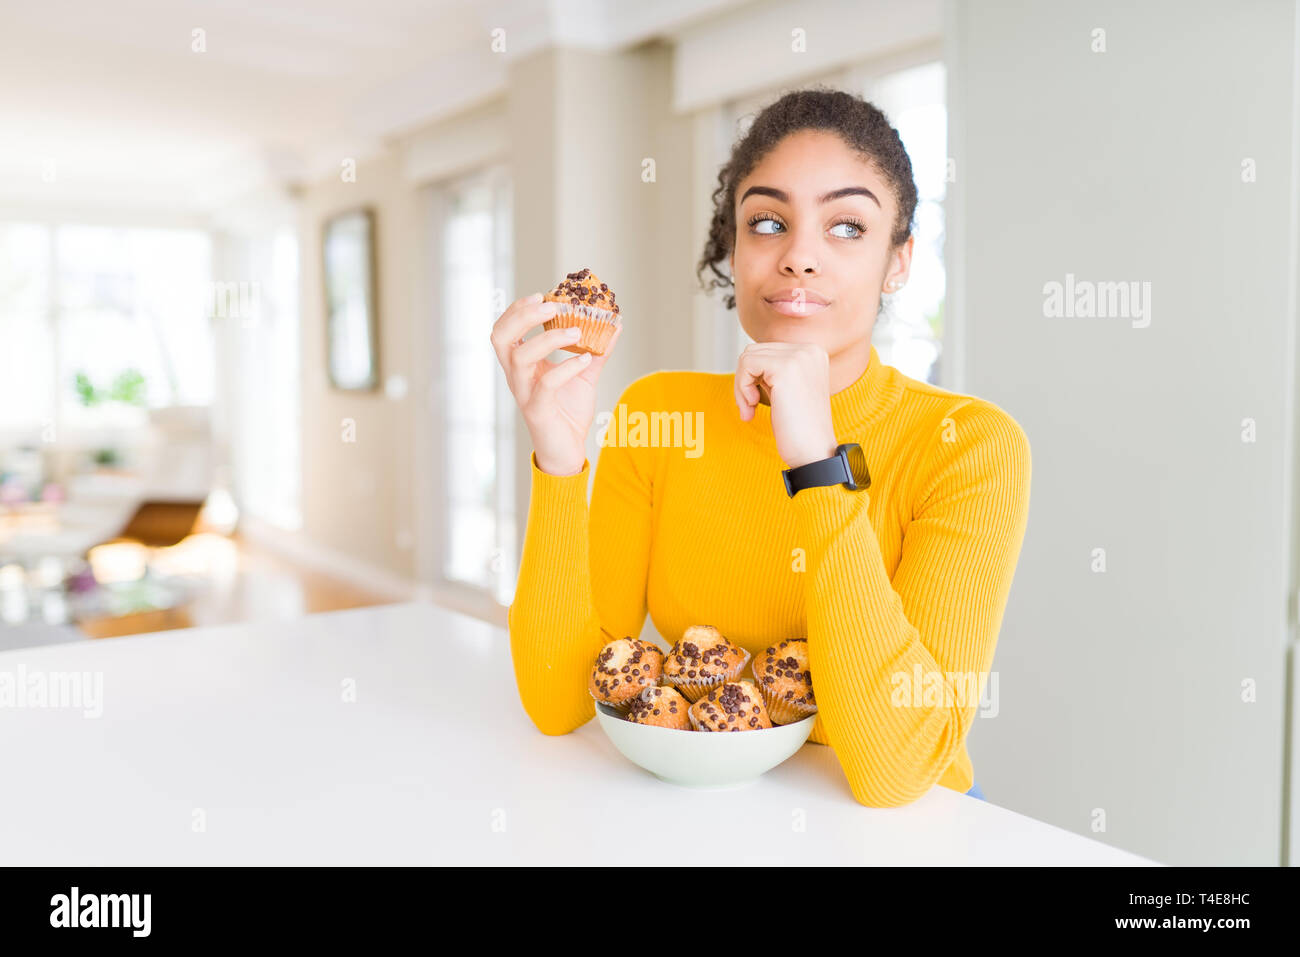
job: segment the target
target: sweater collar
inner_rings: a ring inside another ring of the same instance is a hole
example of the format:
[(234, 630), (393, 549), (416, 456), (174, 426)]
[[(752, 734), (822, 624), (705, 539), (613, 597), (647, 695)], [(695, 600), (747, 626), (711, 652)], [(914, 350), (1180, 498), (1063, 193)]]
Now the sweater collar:
[[(867, 367), (855, 382), (844, 389), (830, 396), (832, 422), (837, 441), (865, 443), (867, 430), (880, 421), (896, 404), (903, 390), (901, 374), (894, 368), (883, 363), (873, 342), (870, 347), (870, 359)], [(752, 434), (771, 442), (775, 441), (772, 430), (770, 406), (761, 403), (755, 407), (754, 417), (747, 423), (743, 423)]]

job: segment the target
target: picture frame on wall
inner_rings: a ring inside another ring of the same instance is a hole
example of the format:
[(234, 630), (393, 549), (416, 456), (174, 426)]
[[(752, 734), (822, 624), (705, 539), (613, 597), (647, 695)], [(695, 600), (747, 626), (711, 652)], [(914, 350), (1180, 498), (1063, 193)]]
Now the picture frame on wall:
[(375, 214), (372, 208), (364, 207), (338, 213), (327, 219), (323, 227), (323, 274), (326, 314), (327, 351), (326, 358), (330, 383), (336, 389), (350, 391), (371, 391), (379, 387), (378, 324), (376, 286)]

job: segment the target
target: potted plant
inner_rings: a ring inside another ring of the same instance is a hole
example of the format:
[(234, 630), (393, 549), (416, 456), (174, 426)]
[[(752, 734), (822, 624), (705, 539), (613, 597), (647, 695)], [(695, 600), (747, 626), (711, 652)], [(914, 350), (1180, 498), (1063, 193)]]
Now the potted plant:
[[(87, 408), (101, 407), (116, 403), (127, 406), (142, 407), (146, 406), (147, 384), (144, 376), (137, 368), (129, 367), (120, 372), (108, 386), (96, 386), (84, 370), (80, 370), (75, 374), (74, 389), (81, 404)], [(106, 471), (121, 469), (123, 457), (115, 447), (105, 446), (95, 450), (91, 456), (97, 470)]]
[(143, 375), (138, 369), (131, 367), (122, 371), (107, 388), (96, 387), (84, 371), (78, 371), (75, 376), (74, 387), (82, 404), (87, 407), (92, 407), (110, 402), (117, 402), (137, 406), (144, 406), (146, 399), (146, 381)]

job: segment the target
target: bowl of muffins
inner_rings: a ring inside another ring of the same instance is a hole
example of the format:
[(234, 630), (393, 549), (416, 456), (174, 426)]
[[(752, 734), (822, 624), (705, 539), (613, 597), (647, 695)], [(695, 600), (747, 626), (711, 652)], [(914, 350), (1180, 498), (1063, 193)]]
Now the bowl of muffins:
[(728, 788), (747, 785), (797, 752), (811, 734), (817, 711), (804, 639), (785, 640), (754, 656), (710, 625), (691, 625), (666, 654), (654, 643), (626, 636), (607, 643), (598, 654), (589, 681), (600, 727), (623, 756), (668, 783), (695, 788)]

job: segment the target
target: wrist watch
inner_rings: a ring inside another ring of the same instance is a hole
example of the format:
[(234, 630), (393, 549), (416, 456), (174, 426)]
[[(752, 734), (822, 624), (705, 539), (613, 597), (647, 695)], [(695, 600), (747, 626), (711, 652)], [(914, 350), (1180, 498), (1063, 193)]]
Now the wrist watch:
[(840, 484), (851, 490), (863, 490), (870, 486), (870, 478), (863, 452), (857, 443), (845, 443), (837, 446), (835, 456), (782, 471), (787, 494), (792, 497), (802, 489)]

